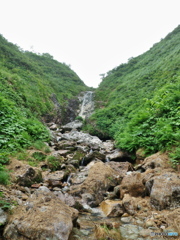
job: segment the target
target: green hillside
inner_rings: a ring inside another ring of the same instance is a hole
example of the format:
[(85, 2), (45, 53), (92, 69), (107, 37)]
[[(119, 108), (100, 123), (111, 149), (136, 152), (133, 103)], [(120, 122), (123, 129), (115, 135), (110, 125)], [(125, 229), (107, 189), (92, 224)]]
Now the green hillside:
[(179, 103), (180, 99), (180, 25), (173, 32), (169, 34), (158, 43), (154, 44), (150, 50), (137, 57), (129, 59), (128, 63), (122, 64), (108, 72), (106, 77), (104, 78), (96, 92), (97, 109), (86, 127), (93, 134), (98, 134), (102, 138), (114, 138), (118, 147), (133, 152), (142, 147), (147, 152), (151, 153), (159, 150), (168, 149), (174, 147), (179, 151), (178, 146), (180, 138), (180, 107)]
[(22, 51), (19, 47), (7, 41), (4, 37), (0, 35), (0, 152), (13, 151), (22, 147), (28, 146), (33, 141), (38, 139), (47, 140), (48, 136), (48, 132), (44, 126), (40, 121), (46, 115), (52, 116), (57, 114), (52, 98), (57, 99), (59, 106), (64, 107), (68, 100), (78, 95), (82, 91), (86, 90), (87, 88), (80, 78), (65, 64), (59, 63), (58, 61), (54, 60), (52, 56), (46, 53), (41, 55), (26, 51)]

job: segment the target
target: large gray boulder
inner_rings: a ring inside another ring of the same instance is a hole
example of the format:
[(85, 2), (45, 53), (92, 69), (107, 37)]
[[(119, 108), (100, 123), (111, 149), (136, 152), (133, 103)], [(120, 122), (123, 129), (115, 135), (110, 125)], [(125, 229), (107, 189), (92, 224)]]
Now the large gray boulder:
[(74, 121), (66, 124), (67, 125), (62, 126), (62, 129), (65, 131), (71, 131), (73, 129), (79, 129), (80, 131), (81, 127), (82, 129), (83, 123), (84, 122), (77, 120)]
[(96, 149), (101, 148), (103, 145), (102, 141), (97, 137), (95, 136), (89, 135), (91, 134), (81, 132), (74, 130), (70, 131), (72, 132), (62, 134), (62, 139), (68, 140), (72, 140), (75, 141), (80, 144), (81, 143), (85, 145), (89, 146)]

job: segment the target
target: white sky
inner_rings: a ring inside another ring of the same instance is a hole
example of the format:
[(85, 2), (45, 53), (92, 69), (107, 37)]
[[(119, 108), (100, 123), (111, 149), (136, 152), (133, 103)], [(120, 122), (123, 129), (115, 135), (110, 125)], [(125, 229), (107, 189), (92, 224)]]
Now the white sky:
[(159, 41), (180, 24), (180, 0), (0, 0), (0, 33), (9, 41), (16, 44), (25, 50), (35, 51), (37, 53), (49, 53), (57, 60), (71, 65), (71, 67), (88, 86), (97, 87), (101, 80), (99, 74), (105, 73), (122, 63), (127, 62), (128, 58), (134, 57), (141, 54), (149, 49), (155, 43)]

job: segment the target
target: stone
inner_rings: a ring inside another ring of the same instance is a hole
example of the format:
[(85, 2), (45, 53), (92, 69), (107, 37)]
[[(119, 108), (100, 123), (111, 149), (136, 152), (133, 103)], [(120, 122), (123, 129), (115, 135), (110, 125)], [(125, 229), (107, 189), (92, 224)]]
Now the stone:
[(68, 140), (73, 141), (71, 140), (75, 141), (80, 144), (80, 143), (84, 143), (83, 144), (95, 149), (98, 149), (102, 147), (102, 142), (98, 137), (90, 135), (91, 134), (81, 132), (74, 130), (70, 131), (72, 132), (62, 134), (62, 139)]
[(48, 183), (49, 186), (53, 187), (57, 187), (62, 185), (62, 181), (65, 176), (65, 172), (63, 171), (56, 171), (52, 173), (50, 173), (48, 172), (44, 177), (44, 181)]
[(67, 125), (62, 126), (63, 131), (72, 131), (70, 130), (74, 129), (80, 130), (82, 128), (83, 124), (83, 122), (78, 120), (75, 120), (75, 121), (65, 124)]
[(1, 208), (0, 209), (0, 226), (2, 226), (6, 224), (8, 216), (6, 212)]
[(150, 192), (150, 202), (151, 206), (158, 210), (179, 208), (180, 206), (180, 174), (178, 174), (171, 172), (166, 172), (159, 176), (154, 177), (154, 178), (149, 180), (149, 186), (147, 181), (146, 185), (151, 189)]
[(91, 151), (90, 153), (86, 154), (86, 155), (83, 160), (83, 166), (87, 165), (89, 163), (93, 160), (97, 159), (103, 161), (105, 161), (105, 155), (97, 151)]
[(119, 162), (109, 161), (111, 162), (106, 162), (106, 164), (110, 166), (110, 167), (116, 171), (117, 171), (118, 175), (119, 175), (121, 180), (122, 180), (122, 179), (126, 174), (129, 171), (134, 171), (134, 169), (131, 163), (127, 162)]
[(130, 156), (129, 156), (127, 152), (124, 152), (118, 149), (114, 149), (112, 153), (106, 155), (106, 159), (107, 158), (111, 161), (119, 161), (117, 162), (122, 161), (130, 161), (132, 160)]
[(131, 173), (125, 176), (122, 181), (120, 187), (120, 194), (121, 200), (124, 196), (124, 194), (128, 194), (134, 197), (143, 196), (144, 196), (145, 192), (145, 187), (142, 181), (143, 180), (142, 175), (141, 173), (133, 172), (131, 172)]
[(123, 215), (124, 211), (122, 203), (122, 201), (121, 201), (106, 200), (102, 202), (101, 201), (100, 208), (107, 217), (118, 217)]
[(72, 222), (76, 219), (78, 215), (78, 211), (70, 207), (65, 204), (57, 197), (49, 191), (45, 191), (42, 188), (34, 192), (34, 194), (29, 197), (24, 205), (17, 207), (10, 216), (7, 224), (4, 231), (4, 238), (10, 240), (27, 240), (31, 239), (36, 240), (45, 240), (49, 239), (58, 240), (68, 240), (71, 231), (73, 226)]
[(111, 140), (105, 140), (107, 141), (103, 142), (103, 149), (107, 152), (109, 152), (113, 150), (115, 146), (113, 141)]
[(128, 194), (125, 194), (123, 200), (122, 199), (123, 205), (123, 206), (125, 210), (128, 214), (133, 215), (135, 214), (136, 206), (135, 207), (136, 198), (132, 197)]
[(8, 168), (10, 171), (12, 181), (17, 183), (21, 186), (25, 186), (29, 187), (33, 184), (42, 182), (42, 171), (41, 169), (36, 167), (32, 167), (28, 165), (23, 163), (20, 161), (14, 159), (8, 166)]
[(126, 217), (121, 217), (121, 222), (124, 224), (128, 224), (132, 223), (132, 217), (128, 217), (130, 216)]
[(57, 130), (57, 128), (58, 128), (56, 124), (54, 124), (49, 127), (51, 131), (52, 130)]
[(80, 196), (84, 193), (90, 193), (93, 197), (93, 199), (91, 203), (89, 203), (91, 207), (98, 206), (100, 202), (104, 201), (104, 195), (109, 188), (114, 188), (117, 184), (117, 174), (111, 167), (100, 161), (95, 163), (94, 163), (89, 170), (87, 178), (85, 179), (83, 183), (78, 186), (76, 184), (75, 188), (72, 186), (70, 193), (76, 196)]
[(158, 153), (152, 155), (144, 159), (144, 160), (141, 166), (144, 170), (147, 170), (148, 168), (152, 169), (159, 168), (168, 168), (170, 167), (169, 162), (169, 158), (167, 154), (166, 153), (162, 153), (158, 152)]
[(127, 239), (128, 240), (133, 239), (131, 240), (138, 239), (140, 232), (141, 230), (142, 232), (143, 228), (132, 224), (126, 224), (121, 226), (120, 227), (120, 231), (123, 239)]

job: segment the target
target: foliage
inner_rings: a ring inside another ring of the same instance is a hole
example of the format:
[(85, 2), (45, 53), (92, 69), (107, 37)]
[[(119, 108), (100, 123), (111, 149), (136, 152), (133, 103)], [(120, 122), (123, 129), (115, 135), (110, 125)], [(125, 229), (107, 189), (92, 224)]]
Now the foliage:
[(81, 116), (77, 116), (76, 119), (77, 120), (78, 120), (83, 122), (83, 118)]
[(1, 164), (0, 166), (0, 184), (6, 185), (9, 184), (10, 180), (10, 177), (8, 172)]
[(40, 161), (44, 161), (46, 157), (46, 155), (41, 152), (34, 152), (32, 155), (33, 158), (40, 162)]
[[(56, 113), (55, 106), (59, 107), (65, 105), (68, 99), (72, 98), (82, 91), (87, 90), (87, 88), (77, 75), (77, 74), (70, 69), (70, 67), (53, 59), (53, 57), (47, 53), (41, 55), (26, 51), (22, 51), (19, 47), (9, 42), (0, 34), (0, 146), (1, 152), (11, 152), (21, 148), (26, 148), (32, 144), (35, 140), (48, 141), (49, 137), (49, 133), (46, 128), (41, 122), (45, 115), (52, 116)], [(56, 99), (52, 97), (56, 95)]]
[(62, 163), (63, 158), (61, 157), (56, 157), (51, 155), (47, 157), (47, 159), (48, 167), (53, 171), (59, 170)]
[(96, 100), (99, 106), (101, 103), (101, 108), (96, 110), (95, 112), (87, 123), (85, 128), (92, 133), (97, 134), (102, 138), (114, 138), (116, 142), (117, 147), (133, 152), (140, 148), (144, 148), (147, 153), (153, 153), (160, 150), (169, 149), (179, 145), (180, 135), (179, 124), (180, 126), (180, 65), (179, 61), (180, 57), (180, 45), (179, 41), (180, 35), (180, 26), (179, 26), (164, 39), (157, 43), (147, 52), (137, 57), (129, 59), (128, 63), (122, 64), (107, 73), (96, 92)]
[(7, 150), (12, 151), (19, 149), (23, 147), (28, 147), (31, 143), (32, 142), (39, 139), (44, 140), (44, 141), (49, 139), (49, 133), (45, 126), (39, 121), (36, 119), (32, 117), (30, 118), (26, 118), (26, 113), (17, 108), (13, 102), (8, 100), (3, 97), (0, 97), (0, 120), (1, 118), (0, 125), (0, 146), (1, 150), (0, 151), (3, 152)]
[(177, 147), (169, 154), (170, 158), (171, 161), (173, 166), (176, 168), (180, 163), (180, 147)]

